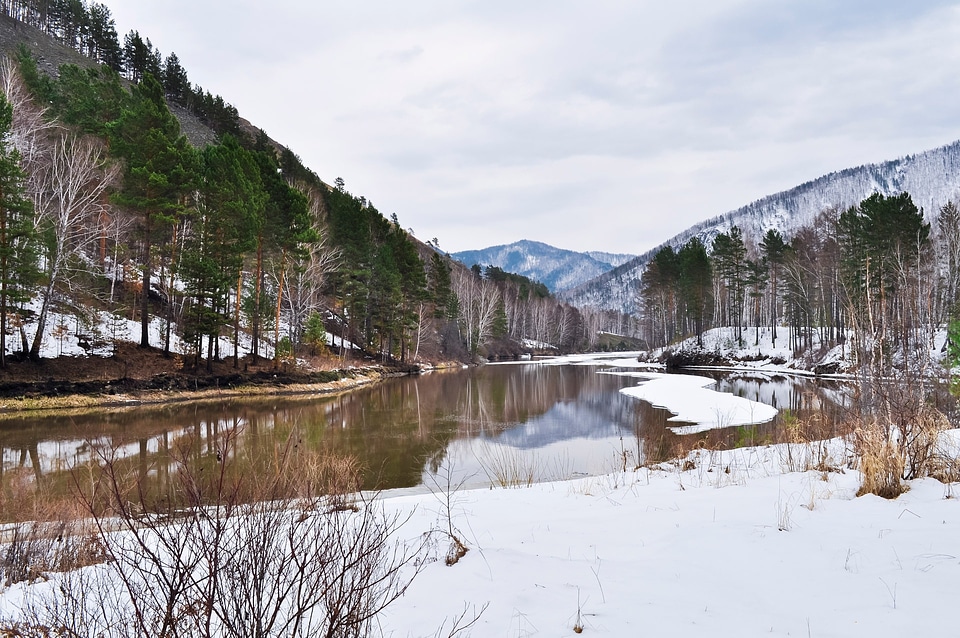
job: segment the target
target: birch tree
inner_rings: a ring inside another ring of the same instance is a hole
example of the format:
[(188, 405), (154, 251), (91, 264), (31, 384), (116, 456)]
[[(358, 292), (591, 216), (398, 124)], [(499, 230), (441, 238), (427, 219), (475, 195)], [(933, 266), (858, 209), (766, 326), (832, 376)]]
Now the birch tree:
[(61, 136), (55, 141), (44, 170), (39, 172), (46, 187), (34, 193), (34, 206), (42, 227), (48, 230), (49, 239), (46, 243), (45, 270), (46, 283), (41, 294), (41, 308), (38, 315), (36, 332), (30, 350), (30, 358), (38, 358), (45, 333), (50, 308), (55, 291), (67, 275), (68, 261), (91, 246), (100, 235), (96, 222), (107, 206), (105, 199), (106, 190), (119, 174), (117, 165), (105, 165), (105, 154), (101, 146), (88, 138)]

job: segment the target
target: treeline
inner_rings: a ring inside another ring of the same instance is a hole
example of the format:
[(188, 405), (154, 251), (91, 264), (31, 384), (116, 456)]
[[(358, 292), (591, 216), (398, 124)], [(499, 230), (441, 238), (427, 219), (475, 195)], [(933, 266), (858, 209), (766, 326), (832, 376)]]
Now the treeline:
[(760, 237), (745, 237), (737, 226), (717, 235), (709, 247), (695, 237), (677, 250), (669, 246), (659, 250), (644, 272), (642, 291), (644, 333), (652, 344), (665, 345), (714, 327), (732, 327), (741, 345), (759, 343), (761, 327), (768, 330), (774, 345), (786, 343), (797, 352), (819, 345), (831, 347), (856, 337), (850, 346), (861, 361), (882, 364), (917, 360), (916, 352), (931, 348), (935, 329), (944, 325), (955, 310), (960, 286), (960, 214), (952, 201), (942, 207), (932, 229), (907, 193), (891, 196), (874, 194), (848, 210), (824, 210), (813, 223), (787, 238), (775, 229)]
[(53, 39), (117, 73), (134, 84), (139, 84), (148, 73), (160, 82), (168, 100), (189, 110), (218, 134), (242, 135), (238, 111), (221, 97), (192, 84), (178, 56), (172, 52), (164, 57), (147, 36), (142, 36), (138, 31), (130, 30), (120, 41), (111, 11), (105, 4), (80, 0), (0, 0), (0, 12), (44, 32)]

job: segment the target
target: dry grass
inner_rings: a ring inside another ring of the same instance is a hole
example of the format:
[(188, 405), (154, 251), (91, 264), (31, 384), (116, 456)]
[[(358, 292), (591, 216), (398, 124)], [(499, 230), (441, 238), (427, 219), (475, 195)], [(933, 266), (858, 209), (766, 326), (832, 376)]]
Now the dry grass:
[(54, 493), (42, 483), (37, 483), (32, 471), (22, 468), (4, 473), (0, 495), (0, 506), (5, 524), (0, 529), (0, 581), (5, 587), (18, 582), (35, 580), (50, 572), (62, 572), (105, 561), (103, 546), (96, 540), (94, 529), (81, 504), (72, 493), (62, 494)]
[(492, 484), (502, 487), (508, 487), (531, 486), (539, 480), (542, 474), (542, 469), (538, 460), (534, 457), (527, 458), (521, 450), (511, 448), (490, 446), (481, 450), (478, 457), (482, 469)]
[(874, 419), (857, 428), (854, 434), (855, 449), (859, 460), (859, 467), (862, 477), (861, 486), (856, 495), (872, 494), (890, 499), (897, 497), (905, 491), (906, 487), (902, 480), (905, 463), (905, 459), (899, 446), (888, 436), (886, 428)]
[[(113, 450), (101, 450), (99, 462), (77, 466), (72, 473), (72, 484), (54, 483), (47, 477), (37, 477), (29, 467), (5, 471), (0, 482), (0, 508), (5, 524), (0, 527), (0, 585), (35, 580), (46, 573), (64, 571), (104, 561), (106, 555), (98, 536), (94, 517), (111, 517), (125, 513), (138, 518), (153, 512), (171, 520), (182, 515), (184, 508), (201, 507), (217, 499), (227, 499), (232, 505), (262, 501), (285, 501), (320, 504), (328, 511), (356, 510), (355, 500), (361, 485), (362, 469), (357, 459), (333, 455), (301, 444), (297, 431), (262, 457), (252, 472), (239, 472), (232, 460), (237, 455), (237, 428), (222, 435), (218, 459), (196, 454), (196, 442), (187, 436), (173, 448), (171, 472), (161, 480), (155, 473), (145, 476), (135, 460), (115, 455)], [(132, 504), (128, 512), (122, 510)]]

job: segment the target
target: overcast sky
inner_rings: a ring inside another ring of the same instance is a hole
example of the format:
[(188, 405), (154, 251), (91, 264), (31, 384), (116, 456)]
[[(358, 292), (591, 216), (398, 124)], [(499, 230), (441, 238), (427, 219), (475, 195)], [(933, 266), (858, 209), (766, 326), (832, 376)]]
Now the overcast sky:
[(919, 152), (960, 139), (960, 3), (916, 0), (713, 0), (633, 1), (407, 0), (107, 0), (121, 36), (135, 28), (164, 54), (176, 51), (193, 82), (234, 104), (247, 119), (290, 148), (326, 182), (342, 176), (350, 192), (368, 197), (386, 217), (394, 214), (423, 241), (435, 238), (450, 252), (531, 239), (578, 251), (643, 252), (695, 223), (835, 170)]

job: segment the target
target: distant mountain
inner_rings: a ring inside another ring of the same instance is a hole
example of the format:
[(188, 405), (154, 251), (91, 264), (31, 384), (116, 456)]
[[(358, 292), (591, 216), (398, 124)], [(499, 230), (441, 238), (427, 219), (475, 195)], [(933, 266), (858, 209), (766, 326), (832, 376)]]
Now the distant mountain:
[(677, 249), (696, 235), (709, 247), (716, 235), (738, 225), (747, 241), (757, 241), (770, 229), (777, 229), (789, 239), (798, 229), (811, 223), (817, 214), (832, 207), (844, 209), (857, 204), (876, 191), (888, 196), (908, 191), (917, 206), (922, 208), (928, 221), (932, 220), (947, 201), (960, 197), (960, 141), (936, 149), (894, 160), (847, 169), (831, 173), (786, 191), (765, 197), (738, 209), (702, 222), (684, 231), (655, 248), (593, 279), (561, 293), (561, 298), (577, 306), (590, 306), (633, 313), (638, 310), (637, 297), (643, 270), (659, 249), (668, 244)]
[(484, 249), (452, 253), (452, 257), (469, 267), (475, 264), (496, 266), (508, 272), (522, 275), (545, 284), (552, 293), (571, 288), (596, 277), (634, 258), (630, 255), (599, 252), (581, 253), (557, 248), (540, 242), (522, 240), (512, 244), (489, 247)]

